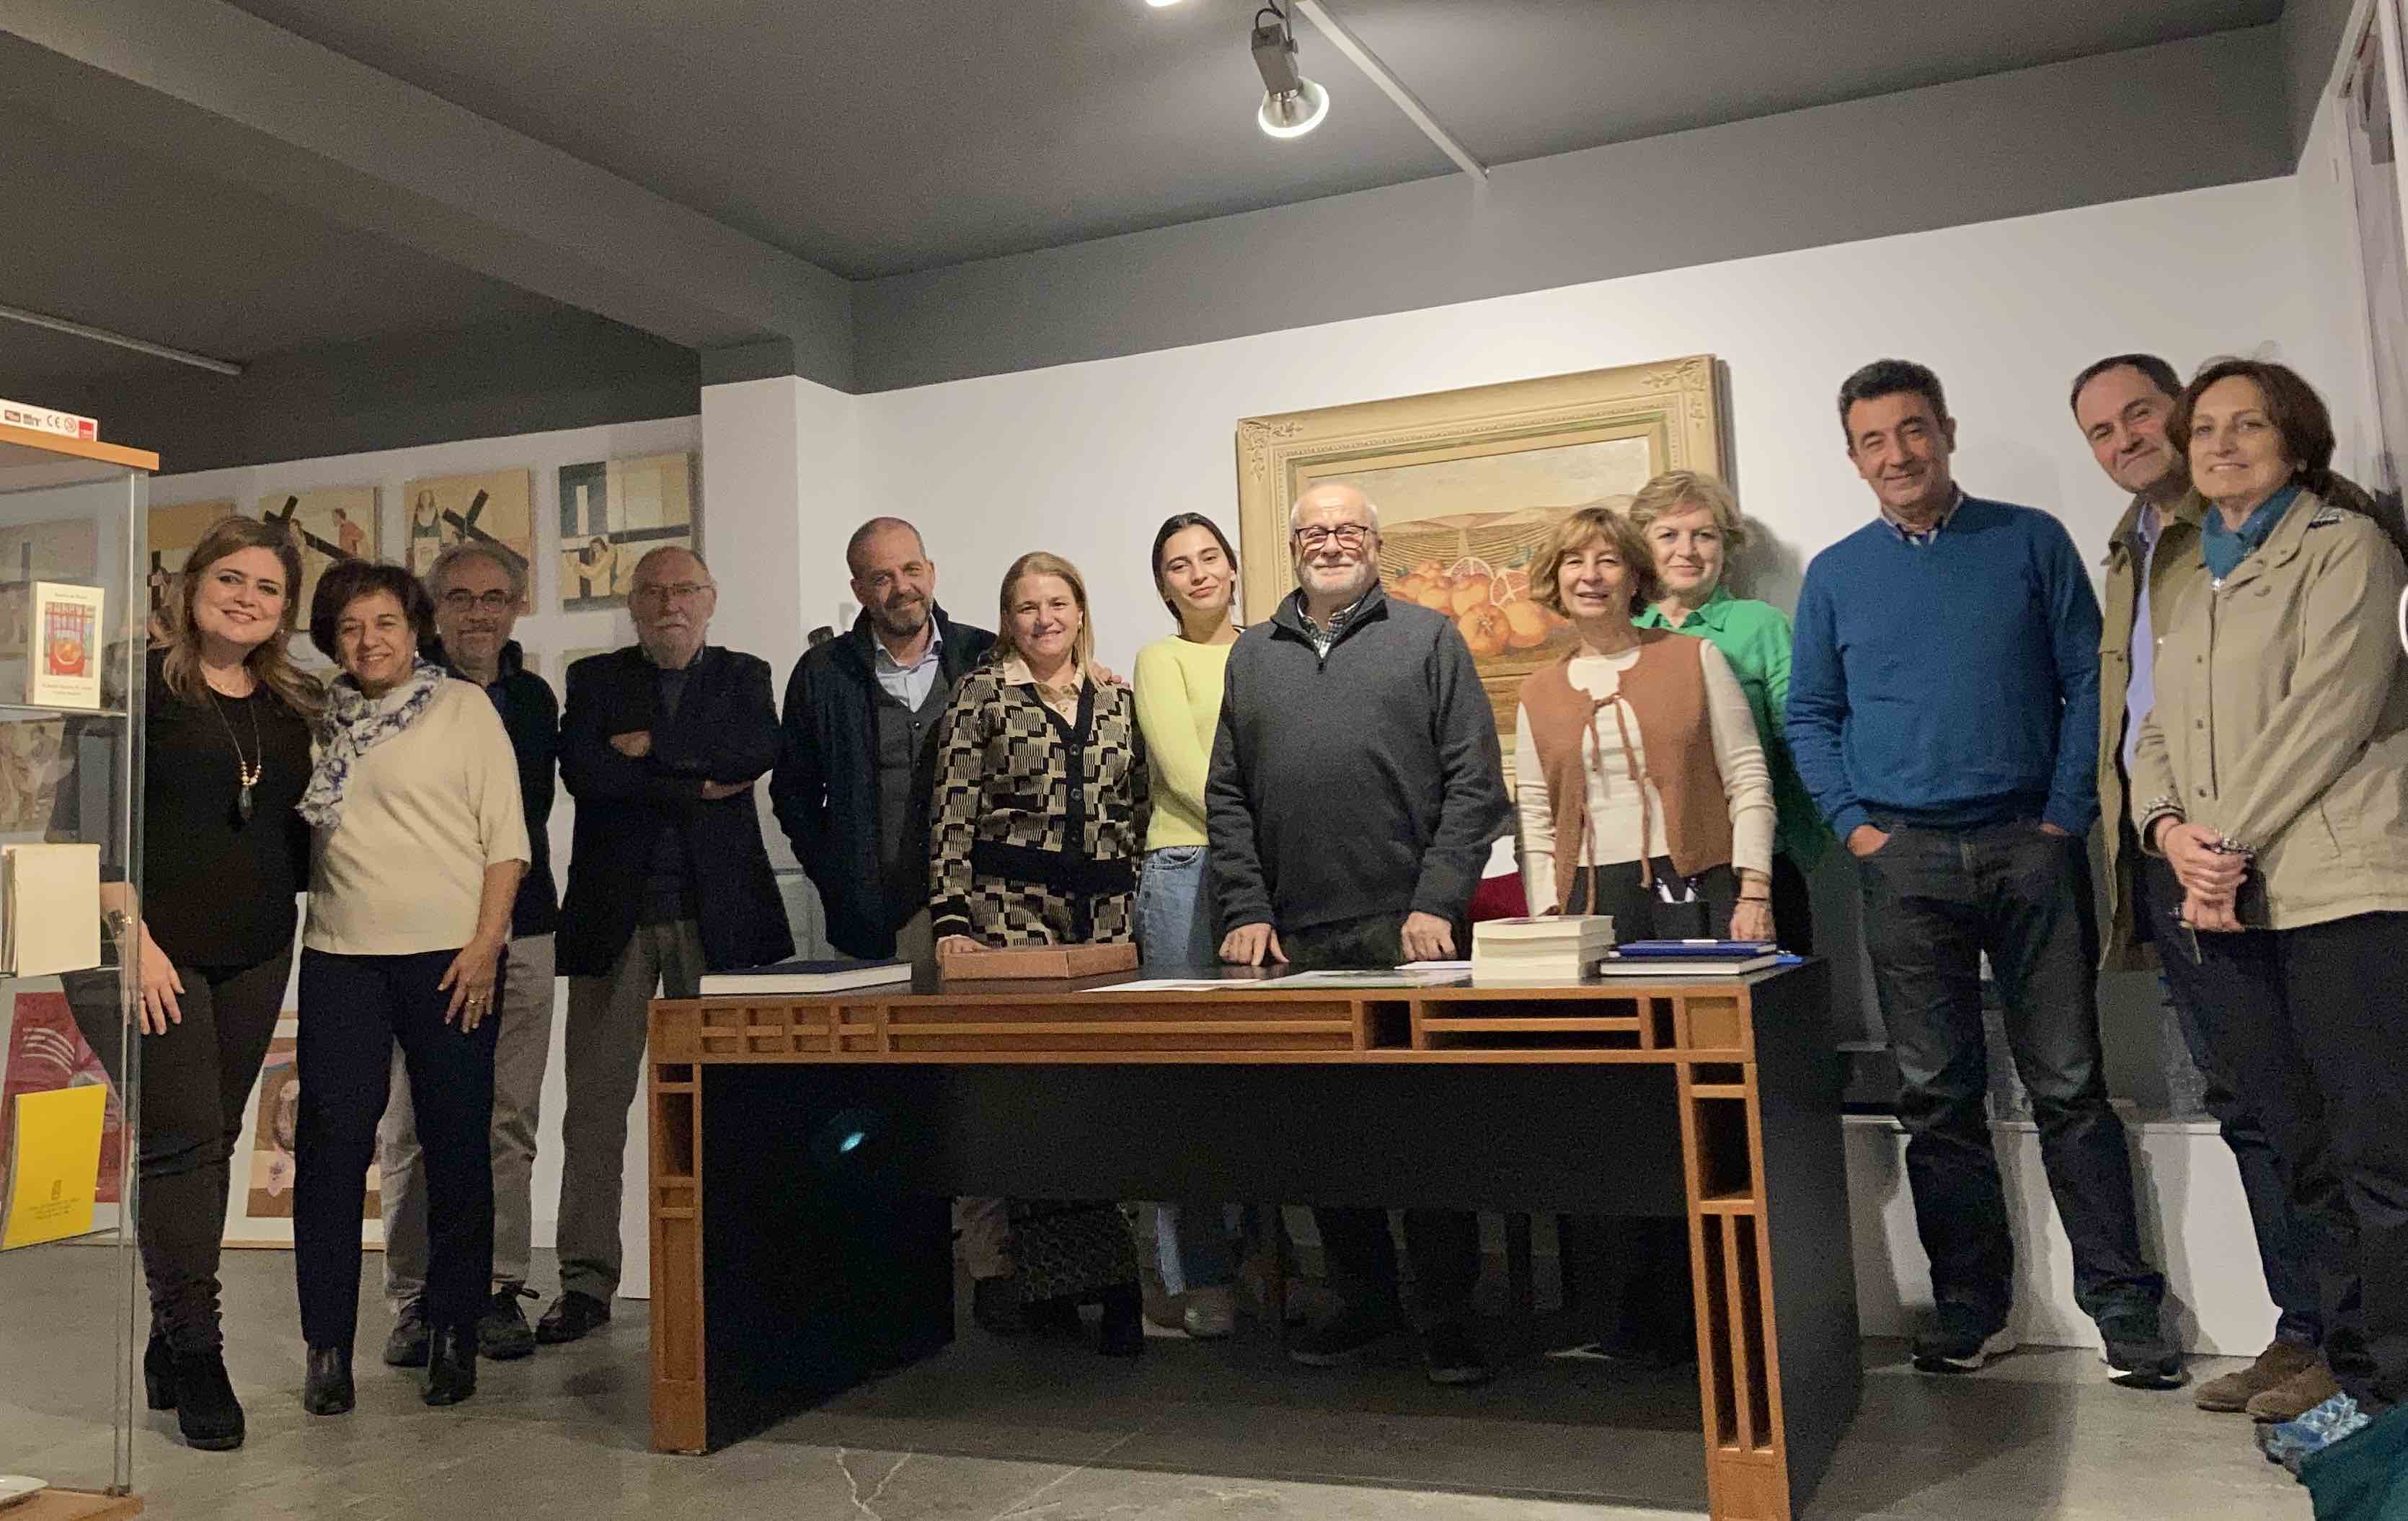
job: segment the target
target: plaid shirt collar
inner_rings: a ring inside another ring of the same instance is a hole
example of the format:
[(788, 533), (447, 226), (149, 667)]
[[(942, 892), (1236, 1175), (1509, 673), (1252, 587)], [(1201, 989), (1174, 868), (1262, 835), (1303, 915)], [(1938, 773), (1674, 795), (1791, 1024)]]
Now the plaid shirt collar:
[(1946, 526), (1965, 499), (1961, 487), (1953, 488), (1951, 498), (1928, 528), (1913, 527), (1899, 519), (1885, 505), (1881, 509), (1882, 518), (1901, 541), (1916, 547), (1928, 547)]

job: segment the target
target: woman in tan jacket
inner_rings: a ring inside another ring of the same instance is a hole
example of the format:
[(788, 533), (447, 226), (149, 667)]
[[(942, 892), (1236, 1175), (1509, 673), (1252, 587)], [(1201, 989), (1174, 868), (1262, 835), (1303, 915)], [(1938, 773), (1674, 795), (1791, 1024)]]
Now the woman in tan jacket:
[(2288, 1464), (2347, 1436), (2408, 1395), (2408, 1026), (2396, 983), (2408, 955), (2408, 676), (2390, 624), (2404, 579), (2401, 557), (2374, 522), (2331, 500), (2332, 426), (2323, 402), (2298, 374), (2278, 364), (2229, 359), (2206, 367), (2182, 394), (2167, 433), (2187, 449), (2194, 494), (2180, 510), (2201, 524), (2182, 552), (2186, 595), (2157, 638), (2155, 703), (2136, 744), (2132, 812), (2168, 921), (2157, 927), (2167, 974), (2203, 1012), (2219, 1064), (2234, 1075), (2288, 1171), (2293, 1212), (2309, 1229), (2322, 1281), (2326, 1364), (2338, 1387), (2298, 1421), (2258, 1428), (2260, 1447)]
[[(1617, 939), (1697, 938), (1772, 939), (1775, 929), (1769, 897), (1776, 807), (1763, 749), (1744, 692), (1714, 642), (1630, 623), (1659, 593), (1651, 552), (1628, 519), (1600, 504), (1571, 511), (1550, 534), (1531, 565), (1532, 597), (1572, 622), (1580, 641), (1570, 655), (1535, 672), (1522, 684), (1517, 717), (1517, 794), (1526, 896), (1534, 911), (1612, 914)], [(1564, 1355), (1670, 1366), (1694, 1351), (1685, 1226), (1676, 1219), (1565, 1216), (1559, 1222), (1562, 1270), (1580, 1332)]]

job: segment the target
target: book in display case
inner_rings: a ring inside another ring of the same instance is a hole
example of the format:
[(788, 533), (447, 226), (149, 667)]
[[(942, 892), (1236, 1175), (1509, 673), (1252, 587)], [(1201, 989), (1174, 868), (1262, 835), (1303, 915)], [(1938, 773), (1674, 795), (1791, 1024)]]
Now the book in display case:
[(148, 1325), (133, 1228), (140, 1081), (135, 957), (121, 968), (115, 938), (104, 928), (103, 897), (139, 879), (144, 640), (151, 605), (173, 581), (150, 562), (145, 528), (154, 455), (94, 439), (0, 423), (0, 1475), (30, 1475), (51, 1487), (2, 1512), (9, 1521), (128, 1515), (137, 1511), (135, 1437), (144, 1420), (137, 1367)]

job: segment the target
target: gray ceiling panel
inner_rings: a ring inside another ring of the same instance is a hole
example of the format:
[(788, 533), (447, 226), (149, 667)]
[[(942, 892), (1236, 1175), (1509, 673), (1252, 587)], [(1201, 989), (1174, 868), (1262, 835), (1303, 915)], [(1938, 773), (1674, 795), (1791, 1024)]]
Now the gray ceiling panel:
[[(1245, 49), (1245, 0), (1193, 0), (1156, 10), (1137, 0), (903, 0), (700, 5), (663, 0), (552, 0), (519, 7), (459, 0), (364, 6), (353, 0), (236, 0), (241, 8), (850, 277), (891, 274), (1425, 178), (1448, 165), (1311, 26), (1299, 23), (1302, 65), (1333, 91), (1329, 122), (1307, 139), (1274, 143), (1251, 122), (1259, 84)], [(2280, 14), (2282, 0), (1332, 0), (1328, 4), (1481, 156), (1500, 163), (2260, 23)]]

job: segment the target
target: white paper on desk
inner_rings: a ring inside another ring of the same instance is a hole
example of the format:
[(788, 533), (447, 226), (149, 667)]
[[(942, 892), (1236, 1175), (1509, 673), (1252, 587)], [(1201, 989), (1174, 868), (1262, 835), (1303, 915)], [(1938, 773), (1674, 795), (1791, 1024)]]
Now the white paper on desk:
[(1396, 969), (1399, 972), (1414, 972), (1425, 971), (1456, 973), (1469, 973), (1472, 969), (1473, 963), (1469, 960), (1425, 960), (1407, 963)]
[(1257, 988), (1312, 989), (1316, 988), (1409, 988), (1444, 985), (1464, 980), (1468, 971), (1443, 970), (1419, 970), (1399, 969), (1390, 971), (1333, 969), (1303, 972), (1248, 984)]
[(1098, 991), (1114, 993), (1169, 991), (1214, 991), (1227, 988), (1260, 984), (1242, 980), (1142, 979), (1111, 985)]

